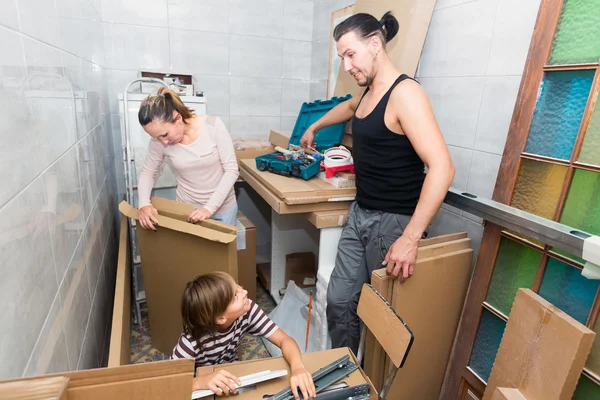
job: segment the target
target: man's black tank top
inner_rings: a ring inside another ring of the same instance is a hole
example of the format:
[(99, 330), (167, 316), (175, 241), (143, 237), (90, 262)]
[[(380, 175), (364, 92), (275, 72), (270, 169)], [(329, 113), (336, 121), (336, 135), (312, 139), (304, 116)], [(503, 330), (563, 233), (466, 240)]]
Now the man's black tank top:
[[(409, 215), (413, 214), (419, 198), (425, 177), (424, 164), (405, 135), (393, 132), (385, 125), (384, 118), (386, 108), (392, 91), (402, 80), (412, 79), (403, 73), (394, 83), (381, 99), (371, 113), (364, 118), (358, 118), (355, 114), (352, 120), (353, 150), (353, 157), (355, 166), (357, 193), (356, 198), (358, 205), (366, 209)], [(361, 98), (361, 102), (369, 89), (367, 89)]]

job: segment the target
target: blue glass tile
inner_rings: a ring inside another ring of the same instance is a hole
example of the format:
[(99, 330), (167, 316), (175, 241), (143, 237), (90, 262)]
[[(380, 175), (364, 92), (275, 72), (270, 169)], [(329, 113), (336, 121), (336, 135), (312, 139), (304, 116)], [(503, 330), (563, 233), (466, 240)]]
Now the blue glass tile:
[(481, 378), (486, 382), (489, 378), (497, 352), (499, 348), (503, 333), (506, 327), (506, 322), (490, 312), (484, 309), (482, 314), (469, 365), (472, 370)]

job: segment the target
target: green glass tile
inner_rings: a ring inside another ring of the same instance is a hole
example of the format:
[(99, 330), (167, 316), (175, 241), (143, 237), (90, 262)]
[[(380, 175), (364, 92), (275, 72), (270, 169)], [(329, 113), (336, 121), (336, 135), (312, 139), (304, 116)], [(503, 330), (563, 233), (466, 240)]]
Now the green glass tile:
[(600, 235), (600, 174), (596, 172), (578, 169), (576, 169), (569, 189), (562, 214), (560, 220), (561, 223), (596, 235)]
[(500, 244), (499, 250), (486, 299), (486, 302), (505, 315), (509, 315), (516, 293), (519, 288), (532, 288), (541, 259), (542, 254), (518, 243), (503, 237)]
[(589, 124), (587, 128), (582, 148), (578, 160), (583, 163), (596, 165), (600, 165), (600, 102), (597, 102)]
[(600, 59), (600, 0), (565, 0), (554, 39), (549, 64), (553, 65), (564, 64), (572, 64), (596, 62)]
[(596, 332), (596, 338), (586, 363), (586, 367), (600, 377), (600, 319), (599, 317), (593, 330)]
[(595, 383), (585, 376), (581, 374), (581, 376), (572, 399), (573, 400), (596, 400), (600, 399), (600, 386)]
[(583, 324), (587, 323), (589, 313), (593, 303), (600, 284), (600, 281), (587, 279), (581, 275), (581, 270), (564, 263), (553, 258), (549, 258), (540, 287), (539, 295), (569, 315)]
[(528, 153), (565, 160), (569, 160), (571, 156), (591, 87), (595, 70), (577, 70), (573, 71), (547, 72), (544, 78), (534, 113), (525, 151)]
[(485, 309), (483, 311), (471, 356), (469, 366), (476, 374), (486, 382), (489, 378), (496, 355), (499, 348), (503, 333), (506, 327), (506, 322)]

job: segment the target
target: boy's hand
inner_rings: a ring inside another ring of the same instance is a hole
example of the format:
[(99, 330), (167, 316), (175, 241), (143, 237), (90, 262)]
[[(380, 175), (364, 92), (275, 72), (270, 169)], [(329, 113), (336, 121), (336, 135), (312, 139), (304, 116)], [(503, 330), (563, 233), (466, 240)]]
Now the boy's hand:
[(303, 367), (302, 368), (298, 368), (292, 371), (290, 379), (290, 385), (293, 393), (296, 400), (300, 399), (299, 398), (298, 388), (299, 387), (304, 399), (313, 399), (316, 395), (316, 391), (312, 377), (310, 373)]
[(217, 396), (235, 394), (236, 392), (236, 388), (233, 384), (241, 385), (241, 381), (234, 375), (224, 370), (221, 370), (196, 378), (200, 381), (197, 388), (195, 381), (193, 390), (204, 389), (211, 389)]

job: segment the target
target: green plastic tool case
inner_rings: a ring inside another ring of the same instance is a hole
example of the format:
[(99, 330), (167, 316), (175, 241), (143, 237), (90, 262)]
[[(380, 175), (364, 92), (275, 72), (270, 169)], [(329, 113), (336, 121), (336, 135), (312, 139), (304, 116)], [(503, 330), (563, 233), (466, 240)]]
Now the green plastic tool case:
[[(295, 160), (287, 160), (279, 158), (282, 154), (278, 152), (268, 153), (255, 158), (257, 169), (285, 176), (294, 177), (299, 177), (307, 180), (313, 177), (319, 173), (321, 161), (317, 160), (307, 165), (303, 165)], [(323, 116), (334, 107), (343, 102), (349, 100), (352, 96), (349, 94), (343, 97), (333, 97), (328, 100), (319, 100), (309, 103), (303, 103), (293, 131), (288, 144), (299, 146), (301, 138), (305, 132), (312, 124)], [(332, 147), (338, 146), (341, 142), (347, 122), (343, 122), (320, 129), (316, 134), (314, 140), (316, 144), (316, 150), (321, 153), (326, 150)]]

